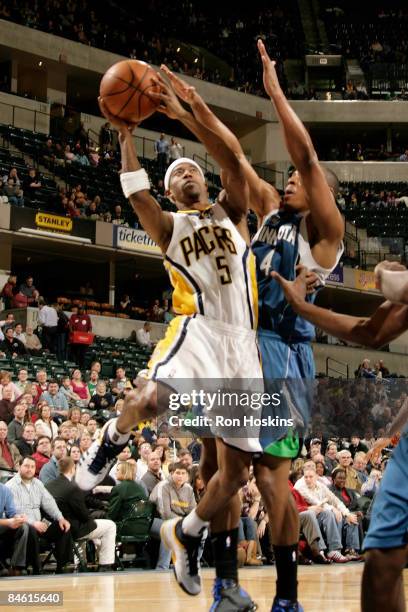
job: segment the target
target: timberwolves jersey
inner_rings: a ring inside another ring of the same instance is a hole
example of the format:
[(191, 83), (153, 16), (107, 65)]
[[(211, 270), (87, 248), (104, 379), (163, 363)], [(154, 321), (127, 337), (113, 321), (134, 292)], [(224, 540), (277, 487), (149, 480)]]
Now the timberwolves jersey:
[(218, 203), (209, 207), (204, 211), (180, 211), (172, 214), (174, 222), (172, 237), (165, 255), (165, 267), (168, 272), (173, 289), (173, 308), (177, 315), (189, 315), (200, 314), (211, 319), (221, 321), (244, 329), (256, 329), (258, 312), (256, 270), (254, 255), (222, 207)]
[[(332, 269), (323, 269), (313, 258), (307, 236), (306, 215), (283, 210), (277, 210), (268, 214), (253, 240), (252, 249), (256, 257), (259, 309), (259, 328), (274, 331), (284, 340), (291, 342), (311, 341), (315, 337), (314, 326), (297, 315), (286, 301), (283, 291), (278, 282), (271, 278), (270, 273), (275, 270), (284, 278), (290, 281), (296, 279), (296, 265), (302, 264), (318, 275), (322, 286)], [(341, 244), (334, 267), (337, 265), (343, 251)], [(307, 301), (314, 301), (315, 294), (306, 297)]]

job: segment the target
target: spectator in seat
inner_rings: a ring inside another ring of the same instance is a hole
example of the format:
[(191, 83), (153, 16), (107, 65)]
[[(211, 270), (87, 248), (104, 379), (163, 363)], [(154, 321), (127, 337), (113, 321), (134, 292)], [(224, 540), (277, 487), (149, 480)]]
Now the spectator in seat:
[(52, 450), (51, 443), (51, 439), (47, 436), (39, 435), (37, 439), (36, 451), (32, 456), (35, 461), (36, 465), (35, 475), (37, 479), (42, 468), (42, 467), (50, 461)]
[[(358, 519), (356, 515), (350, 512), (342, 502), (332, 493), (328, 487), (318, 481), (315, 466), (311, 462), (307, 462), (304, 467), (302, 478), (296, 482), (295, 489), (298, 490), (306, 501), (313, 506), (320, 506), (322, 511), (317, 514), (319, 524), (325, 533), (329, 550), (327, 558), (337, 563), (343, 563), (347, 561), (360, 559), (359, 555), (355, 552), (359, 547)], [(344, 533), (345, 546), (347, 554), (343, 555), (340, 553), (343, 547), (342, 539)]]
[(47, 374), (46, 370), (38, 370), (36, 375), (36, 379), (37, 381), (34, 386), (35, 386), (36, 394), (34, 397), (34, 403), (37, 404), (42, 394), (48, 390), (48, 387)]
[(32, 327), (27, 327), (25, 334), (26, 338), (26, 342), (25, 346), (29, 354), (33, 356), (40, 356), (42, 353), (42, 345), (37, 335), (33, 331)]
[[(27, 516), (28, 523), (34, 527), (36, 534), (35, 542), (36, 546), (36, 557), (40, 567), (39, 554), (39, 539), (43, 538), (50, 542), (54, 543), (54, 552), (57, 563), (56, 573), (62, 573), (64, 565), (71, 559), (72, 545), (69, 522), (62, 515), (54, 499), (45, 488), (42, 482), (35, 477), (35, 461), (31, 456), (20, 459), (19, 473), (7, 482), (6, 486), (12, 493), (17, 511)], [(42, 512), (46, 514), (52, 522), (48, 525), (42, 521)]]
[(352, 457), (351, 453), (348, 449), (344, 449), (339, 451), (337, 455), (339, 466), (345, 470), (346, 474), (346, 487), (355, 490), (359, 492), (361, 488), (361, 483), (357, 473), (355, 469), (351, 465), (352, 461)]
[(21, 456), (15, 444), (7, 442), (8, 429), (7, 425), (4, 421), (0, 421), (0, 470), (6, 470), (10, 471), (17, 470)]
[(65, 457), (60, 460), (58, 465), (60, 474), (57, 478), (47, 483), (46, 488), (56, 501), (59, 508), (71, 523), (72, 535), (75, 540), (80, 539), (92, 540), (95, 544), (98, 554), (98, 571), (111, 571), (115, 556), (116, 525), (113, 521), (105, 519), (93, 519), (85, 503), (85, 497), (83, 492), (74, 481), (76, 467), (74, 461), (71, 457)]
[(163, 520), (179, 516), (184, 517), (195, 508), (196, 504), (192, 487), (188, 482), (188, 473), (185, 467), (179, 463), (175, 463), (170, 478), (157, 487), (154, 491), (157, 491), (157, 499), (153, 493), (150, 500), (156, 503), (159, 514)]
[(0, 401), (0, 420), (5, 422), (7, 425), (14, 417), (14, 407), (17, 401), (13, 401), (12, 398), (13, 392), (11, 388), (6, 388), (2, 393), (2, 398)]
[(152, 342), (150, 337), (151, 325), (150, 323), (146, 321), (143, 326), (136, 331), (136, 340), (139, 345), (151, 348), (153, 343)]
[(90, 447), (92, 443), (92, 438), (90, 434), (85, 430), (81, 433), (79, 441), (79, 446), (81, 453), (82, 454), (86, 452)]
[(126, 446), (122, 450), (117, 457), (117, 462), (114, 464), (109, 473), (109, 477), (116, 483), (117, 483), (117, 477), (116, 479), (117, 472), (116, 467), (118, 462), (126, 462), (132, 459), (132, 453), (130, 447), (131, 446)]
[(30, 456), (34, 453), (35, 449), (35, 437), (36, 439), (35, 427), (33, 423), (28, 422), (24, 425), (22, 433), (22, 437), (15, 442), (15, 446), (16, 446), (19, 452), (22, 457)]
[(256, 486), (254, 479), (252, 479), (238, 492), (241, 500), (241, 517), (239, 525), (239, 530), (238, 539), (239, 547), (244, 549), (246, 555), (242, 555), (242, 562), (246, 565), (262, 565), (262, 561), (257, 558), (257, 524), (255, 520), (259, 512), (261, 497), (259, 491)]
[(127, 386), (131, 385), (130, 380), (126, 376), (126, 370), (120, 366), (116, 371), (116, 378), (112, 382), (111, 386), (113, 395), (117, 396), (124, 392)]
[(9, 371), (0, 371), (0, 399), (1, 399), (5, 390), (10, 389), (12, 393), (11, 399), (14, 401), (18, 399), (22, 394), (16, 384), (11, 380), (12, 377)]
[(74, 444), (69, 450), (68, 456), (70, 456), (73, 460), (76, 466), (78, 464), (81, 458), (81, 452), (80, 447)]
[(46, 305), (45, 301), (41, 298), (38, 299), (38, 319), (39, 323), (42, 327), (42, 337), (44, 348), (48, 350), (52, 353), (56, 353), (56, 341), (58, 321), (58, 316), (54, 307)]
[(70, 407), (78, 401), (80, 401), (80, 397), (73, 391), (70, 377), (64, 376), (61, 381), (60, 392), (64, 394), (67, 400)]
[(88, 412), (83, 412), (81, 413), (80, 424), (84, 426), (85, 430), (84, 431), (88, 430), (87, 429), (87, 424), (91, 416), (92, 415)]
[(120, 313), (126, 314), (130, 316), (132, 312), (131, 309), (132, 306), (129, 294), (125, 294), (122, 299), (119, 303), (119, 309)]
[(159, 453), (155, 450), (150, 453), (147, 460), (147, 464), (148, 468), (146, 472), (143, 476), (141, 480), (150, 495), (157, 484), (163, 480), (163, 474), (161, 468), (162, 461)]
[(95, 439), (99, 432), (97, 420), (93, 418), (90, 418), (86, 426), (87, 431), (89, 432), (93, 440)]
[(75, 369), (72, 374), (71, 385), (74, 393), (78, 395), (82, 404), (87, 406), (90, 400), (90, 395), (88, 387), (86, 383), (82, 379), (82, 374), (79, 369)]
[(68, 143), (65, 147), (65, 151), (64, 154), (66, 162), (70, 163), (75, 160), (75, 155), (71, 150), (70, 144), (69, 146)]
[(379, 360), (379, 371), (381, 372), (382, 376), (382, 378), (388, 378), (390, 375), (389, 369), (388, 368), (384, 366), (384, 364), (383, 360)]
[(122, 211), (122, 207), (120, 205), (116, 205), (114, 209), (114, 213), (111, 222), (116, 225), (123, 225), (128, 226), (125, 216)]
[(83, 148), (79, 149), (74, 159), (75, 162), (83, 166), (90, 166), (90, 162), (84, 150), (82, 149)]
[(16, 324), (13, 313), (7, 313), (6, 318), (5, 320), (1, 321), (0, 322), (0, 326), (2, 329), (3, 334), (5, 334), (6, 330), (10, 327), (14, 330), (15, 324)]
[(97, 370), (91, 369), (89, 379), (87, 383), (89, 391), (91, 397), (95, 394), (98, 382), (99, 382), (99, 374)]
[(4, 340), (0, 344), (0, 351), (4, 352), (5, 354), (14, 358), (20, 355), (26, 355), (27, 351), (25, 345), (19, 340), (14, 337), (14, 333), (12, 328), (8, 328), (5, 333)]
[(171, 136), (171, 142), (169, 148), (169, 164), (183, 156), (183, 148), (181, 144), (177, 142), (175, 138)]
[(159, 322), (163, 322), (164, 320), (164, 309), (160, 307), (160, 302), (157, 298), (153, 303), (150, 313), (150, 317), (152, 321)]
[(120, 461), (116, 465), (116, 478), (117, 484), (112, 488), (109, 499), (108, 518), (116, 522), (127, 515), (131, 509), (132, 505), (136, 502), (142, 500), (147, 501), (148, 497), (143, 486), (135, 482), (136, 466), (129, 462)]
[(327, 548), (317, 519), (317, 515), (321, 510), (321, 506), (311, 506), (295, 488), (290, 479), (289, 481), (289, 487), (293, 496), (299, 513), (300, 525), (300, 529), (303, 534), (310, 549), (313, 562), (319, 564), (329, 564), (330, 562), (325, 555), (325, 552)]
[(177, 456), (178, 458), (178, 462), (182, 463), (186, 468), (189, 472), (191, 470), (193, 463), (193, 458), (189, 450), (187, 449), (180, 449), (178, 452)]
[(49, 405), (44, 402), (39, 408), (39, 418), (35, 423), (35, 427), (37, 436), (47, 436), (51, 440), (55, 439), (58, 435), (58, 426), (54, 421), (51, 416), (51, 409)]
[(67, 445), (65, 441), (62, 437), (56, 437), (52, 442), (52, 454), (49, 462), (44, 465), (40, 472), (39, 477), (40, 481), (44, 484), (46, 484), (50, 481), (56, 479), (58, 476), (58, 464), (59, 460), (67, 456)]
[(76, 429), (79, 436), (84, 430), (85, 428), (81, 423), (81, 408), (73, 406), (68, 413), (68, 420), (63, 423), (62, 425), (71, 427)]
[(17, 403), (14, 407), (14, 418), (8, 425), (8, 433), (7, 438), (9, 443), (14, 443), (22, 437), (24, 427), (27, 408), (24, 403)]
[(368, 473), (366, 469), (367, 463), (366, 457), (366, 453), (362, 452), (357, 452), (354, 456), (353, 464), (353, 468), (356, 470), (358, 478), (362, 486), (368, 479)]
[(139, 457), (137, 461), (137, 470), (136, 479), (140, 481), (148, 470), (148, 459), (152, 451), (151, 444), (147, 442), (143, 441), (139, 445), (138, 449)]
[(353, 458), (354, 458), (355, 454), (360, 452), (364, 454), (368, 452), (368, 447), (362, 442), (361, 441), (360, 437), (356, 435), (352, 436), (351, 437), (351, 442), (348, 448)]
[(365, 358), (358, 368), (356, 372), (356, 377), (361, 378), (375, 378), (376, 376), (370, 365), (370, 360)]
[[(179, 516), (186, 516), (196, 505), (193, 489), (188, 482), (188, 473), (184, 466), (178, 463), (174, 463), (169, 478), (158, 484), (153, 490), (149, 498), (156, 506), (159, 517), (154, 519), (151, 530), (152, 537), (159, 537), (162, 522), (167, 519)], [(171, 557), (170, 552), (161, 543), (158, 561), (157, 560), (156, 569), (168, 569)]]
[(44, 391), (40, 397), (40, 401), (46, 402), (51, 409), (53, 417), (60, 417), (67, 418), (69, 408), (67, 400), (64, 394), (60, 392), (58, 382), (55, 380), (49, 380), (47, 391)]
[(318, 456), (314, 458), (314, 463), (315, 463), (318, 480), (327, 486), (330, 487), (332, 483), (331, 479), (328, 475), (327, 477), (327, 472), (326, 467), (324, 461), (319, 459), (322, 455), (316, 455)]
[(25, 282), (20, 285), (20, 292), (27, 297), (30, 306), (35, 305), (38, 301), (39, 297), (39, 293), (34, 285), (32, 276), (28, 276), (25, 281)]
[[(30, 548), (30, 527), (25, 516), (17, 513), (12, 493), (4, 484), (0, 484), (0, 548), (4, 549), (4, 553), (10, 560), (9, 576), (19, 576), (26, 567)], [(34, 566), (33, 573), (39, 573), (38, 568)]]
[(0, 295), (3, 299), (4, 307), (6, 310), (11, 308), (12, 306), (13, 291), (16, 287), (17, 283), (17, 276), (13, 275), (10, 275), (6, 283), (3, 287)]
[(15, 386), (17, 387), (19, 394), (24, 394), (25, 392), (29, 387), (30, 383), (28, 380), (28, 372), (26, 368), (22, 368), (18, 371), (17, 380)]
[(17, 323), (14, 329), (14, 338), (15, 338), (19, 340), (25, 345), (26, 343), (26, 337), (24, 331), (23, 333), (23, 328), (22, 324), (18, 323)]
[(114, 402), (113, 396), (107, 389), (105, 381), (99, 381), (96, 387), (96, 393), (92, 396), (88, 406), (92, 410), (100, 411), (103, 410), (109, 410), (113, 406)]
[(3, 186), (3, 193), (8, 199), (9, 204), (15, 206), (24, 207), (24, 202), (23, 191), (20, 186), (13, 183), (12, 179), (8, 178), (6, 185)]
[(345, 486), (346, 478), (346, 474), (343, 468), (337, 467), (332, 473), (333, 484), (329, 488), (344, 505), (352, 512), (356, 512), (358, 514), (359, 507), (358, 502), (359, 496), (353, 489), (349, 489)]
[[(77, 314), (73, 313), (69, 320), (69, 328), (71, 332), (92, 332), (92, 323), (88, 314), (86, 314), (83, 307), (79, 305)], [(78, 364), (81, 369), (84, 365), (85, 354), (89, 345), (71, 342), (71, 351), (74, 361)]]
[(24, 192), (27, 197), (31, 200), (35, 199), (36, 191), (42, 188), (41, 180), (35, 168), (30, 168), (26, 179), (23, 184)]
[(202, 479), (200, 471), (198, 465), (193, 465), (192, 469), (190, 472), (190, 484), (192, 485), (195, 499), (198, 505), (200, 500), (204, 494), (206, 489), (204, 482)]

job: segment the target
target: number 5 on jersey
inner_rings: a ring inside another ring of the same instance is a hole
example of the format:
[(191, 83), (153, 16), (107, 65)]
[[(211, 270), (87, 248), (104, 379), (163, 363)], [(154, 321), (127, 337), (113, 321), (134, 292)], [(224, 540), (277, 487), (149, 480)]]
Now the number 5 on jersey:
[(220, 276), (221, 284), (224, 285), (232, 283), (232, 280), (230, 271), (229, 267), (226, 262), (226, 260), (224, 256), (218, 256), (217, 258), (216, 256), (216, 261), (217, 267), (220, 273)]

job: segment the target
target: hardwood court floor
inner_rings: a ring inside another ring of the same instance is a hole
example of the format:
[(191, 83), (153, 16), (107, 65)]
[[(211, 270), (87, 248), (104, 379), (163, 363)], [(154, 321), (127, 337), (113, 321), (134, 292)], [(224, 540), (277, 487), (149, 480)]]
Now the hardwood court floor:
[[(204, 588), (202, 593), (194, 598), (186, 595), (178, 588), (170, 572), (134, 571), (96, 574), (82, 574), (26, 578), (0, 578), (0, 591), (8, 590), (25, 591), (63, 591), (64, 603), (62, 607), (43, 606), (32, 608), (18, 606), (12, 607), (0, 606), (0, 610), (7, 612), (14, 610), (26, 611), (30, 609), (51, 611), (78, 612), (201, 612), (208, 611), (212, 601), (211, 594), (213, 571), (207, 568), (203, 573)], [(354, 563), (343, 566), (319, 567), (299, 567), (299, 578), (300, 600), (307, 612), (359, 612), (360, 583), (363, 565)], [(269, 612), (275, 589), (275, 567), (262, 568), (245, 569), (240, 572), (242, 586), (247, 589), (258, 604), (258, 612)], [(408, 599), (408, 572), (405, 571), (405, 590)]]

